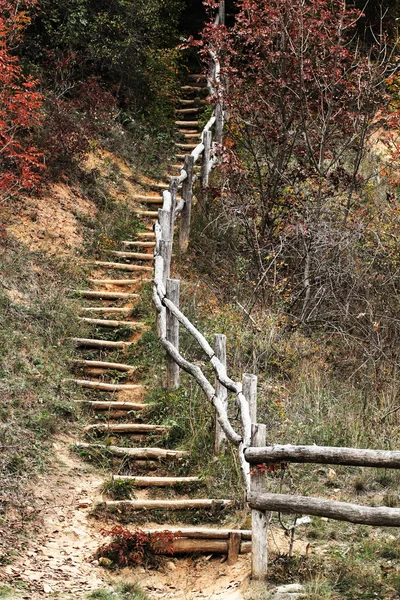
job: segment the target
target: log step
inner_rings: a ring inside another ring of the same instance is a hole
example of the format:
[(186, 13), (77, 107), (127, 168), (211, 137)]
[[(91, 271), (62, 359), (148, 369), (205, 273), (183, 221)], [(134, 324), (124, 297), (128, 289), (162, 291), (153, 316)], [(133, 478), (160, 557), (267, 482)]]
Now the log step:
[(89, 282), (95, 285), (113, 285), (130, 286), (150, 281), (149, 279), (137, 278), (139, 279), (89, 279)]
[[(171, 527), (160, 527), (153, 529), (146, 529), (144, 533), (153, 533), (165, 531), (169, 531), (173, 533), (180, 533), (184, 537), (190, 539), (223, 539), (227, 540), (232, 534), (240, 535), (242, 540), (251, 541), (252, 537), (252, 530), (245, 530), (223, 529), (203, 527), (193, 527), (183, 528)], [(118, 478), (118, 475), (113, 477)]]
[(132, 208), (134, 209), (131, 211), (140, 216), (152, 217), (156, 217), (158, 216), (158, 212), (156, 211), (149, 211)]
[(112, 269), (117, 269), (131, 271), (143, 271), (150, 272), (154, 269), (151, 267), (140, 265), (134, 265), (123, 263), (119, 263), (99, 261), (94, 261), (93, 264), (107, 268)]
[(136, 237), (138, 238), (145, 239), (153, 238), (155, 236), (154, 231), (149, 231), (147, 232), (142, 232), (136, 233)]
[(107, 508), (128, 508), (132, 510), (157, 510), (161, 509), (172, 510), (198, 509), (205, 508), (224, 507), (236, 505), (236, 501), (232, 500), (214, 499), (204, 499), (185, 499), (163, 500), (159, 499), (155, 500), (127, 500), (107, 501), (101, 504)]
[(206, 85), (198, 84), (190, 84), (192, 85), (187, 85), (181, 86), (180, 90), (184, 92), (190, 92), (194, 91), (205, 90), (207, 89)]
[(176, 109), (175, 112), (180, 115), (191, 114), (195, 113), (195, 114), (199, 112), (199, 108), (197, 107), (189, 107), (191, 108), (186, 108)]
[(152, 196), (135, 194), (131, 196), (132, 199), (141, 201), (142, 202), (150, 204), (161, 204), (163, 203), (163, 199), (161, 195), (157, 196)]
[(105, 290), (100, 291), (86, 290), (74, 290), (75, 293), (85, 298), (89, 298), (108, 299), (112, 300), (116, 299), (120, 299), (139, 298), (139, 294), (133, 293), (116, 292), (112, 292)]
[(185, 149), (192, 150), (196, 148), (198, 144), (196, 143), (178, 143), (174, 144), (179, 148), (181, 149)]
[(178, 120), (174, 122), (176, 126), (184, 128), (189, 127), (197, 128), (198, 126), (198, 121), (182, 121)]
[(178, 101), (181, 106), (187, 106), (192, 105), (199, 106), (203, 105), (203, 106), (207, 104), (207, 100), (204, 98), (197, 97), (193, 98), (178, 98)]
[(116, 456), (123, 457), (129, 457), (138, 460), (152, 460), (156, 461), (166, 459), (181, 458), (188, 455), (188, 451), (173, 450), (158, 448), (128, 448), (102, 444), (93, 444), (80, 442), (74, 445), (78, 449), (97, 449), (104, 450)]
[(182, 160), (182, 161), (184, 160), (186, 155), (184, 154), (176, 154), (175, 157), (178, 160)]
[(138, 476), (140, 477), (132, 476), (125, 476), (113, 475), (113, 481), (127, 481), (132, 482), (135, 486), (140, 487), (171, 487), (177, 485), (195, 483), (201, 482), (201, 478), (197, 477), (164, 477)]
[(139, 260), (148, 260), (152, 261), (154, 259), (153, 254), (140, 253), (136, 252), (111, 251), (110, 254), (121, 258), (127, 258)]
[(182, 130), (181, 135), (187, 139), (197, 138), (195, 139), (199, 141), (197, 143), (196, 141), (196, 145), (201, 141), (199, 140), (200, 136), (198, 131), (191, 133), (184, 133)]
[(194, 73), (196, 74), (191, 73), (187, 75), (188, 80), (197, 81), (200, 79), (205, 79), (205, 75), (202, 73)]
[(140, 247), (151, 248), (155, 247), (155, 242), (153, 241), (132, 241), (124, 240), (126, 241), (122, 241), (122, 244), (126, 246)]
[(185, 129), (178, 129), (178, 132), (184, 136), (186, 137), (199, 136), (200, 138), (200, 133), (198, 129), (189, 130)]
[(169, 426), (163, 426), (150, 424), (126, 423), (121, 424), (97, 423), (85, 427), (84, 430), (87, 433), (91, 432), (108, 433), (154, 433), (165, 433), (172, 428)]
[(134, 366), (122, 363), (107, 362), (103, 361), (89, 360), (77, 360), (79, 359), (70, 361), (75, 365), (79, 366), (91, 368), (97, 368), (117, 371), (128, 372), (133, 372), (136, 368)]
[(134, 321), (124, 321), (112, 320), (96, 319), (84, 317), (79, 317), (79, 320), (92, 324), (101, 326), (106, 327), (128, 327), (132, 329), (141, 329), (147, 326), (145, 323)]
[(106, 313), (115, 314), (120, 313), (125, 314), (129, 314), (132, 312), (132, 308), (124, 307), (81, 307), (79, 308), (80, 312), (97, 313)]
[(103, 411), (107, 411), (116, 409), (120, 411), (126, 412), (131, 411), (143, 411), (147, 410), (153, 406), (153, 404), (137, 403), (132, 402), (110, 401), (109, 402), (103, 401), (94, 401), (82, 400), (81, 403), (88, 405), (95, 410)]
[(139, 384), (115, 384), (105, 383), (97, 381), (87, 380), (69, 378), (63, 380), (64, 382), (73, 383), (82, 387), (86, 388), (95, 389), (103, 391), (121, 391), (123, 390), (142, 391), (145, 389), (143, 385)]
[(99, 348), (125, 349), (133, 344), (133, 342), (123, 342), (119, 341), (117, 342), (105, 340), (92, 339), (80, 338), (70, 338), (77, 346), (81, 346)]

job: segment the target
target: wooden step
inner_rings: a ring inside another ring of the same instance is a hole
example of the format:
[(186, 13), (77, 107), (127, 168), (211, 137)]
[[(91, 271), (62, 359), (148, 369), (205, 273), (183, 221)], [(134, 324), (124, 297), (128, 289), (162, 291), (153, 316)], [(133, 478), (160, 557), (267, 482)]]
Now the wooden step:
[(105, 290), (98, 291), (90, 290), (74, 290), (75, 293), (85, 298), (93, 298), (114, 300), (121, 299), (140, 298), (139, 294), (135, 293), (113, 292)]
[(79, 338), (71, 338), (72, 341), (78, 346), (90, 347), (99, 348), (125, 349), (132, 345), (135, 342), (125, 342), (119, 341), (117, 342), (113, 341), (93, 339)]
[(176, 109), (175, 112), (180, 115), (191, 114), (196, 114), (199, 112), (199, 108), (197, 107), (189, 107), (191, 108), (186, 108)]
[(149, 211), (132, 208), (134, 209), (131, 211), (140, 216), (152, 217), (156, 217), (158, 216), (158, 212), (156, 211)]
[[(109, 285), (126, 286), (130, 286), (150, 281), (149, 279), (137, 278), (139, 279), (89, 279), (88, 281), (96, 285)], [(154, 244), (152, 241), (150, 244)]]
[(143, 203), (152, 204), (161, 204), (163, 203), (163, 199), (161, 195), (157, 196), (152, 196), (135, 194), (131, 196), (132, 199), (137, 200), (138, 200)]
[(194, 150), (197, 146), (199, 144), (195, 143), (187, 143), (189, 144), (183, 143), (176, 143), (176, 146), (181, 149)]
[(125, 314), (129, 314), (132, 312), (132, 308), (126, 307), (80, 307), (79, 310), (80, 312), (97, 313), (102, 313), (119, 314), (117, 313)]
[(200, 143), (200, 137), (199, 132), (189, 133), (185, 133), (181, 132), (181, 135), (188, 139), (196, 138), (196, 140), (198, 140), (196, 144), (197, 146), (197, 143)]
[(198, 73), (200, 74), (194, 73), (196, 74), (190, 73), (186, 75), (189, 80), (196, 81), (197, 81), (200, 79), (204, 79), (207, 77), (202, 73)]
[(97, 368), (109, 370), (127, 372), (132, 372), (137, 368), (129, 364), (120, 363), (91, 360), (81, 360), (78, 359), (70, 361), (73, 365), (90, 368)]
[(149, 253), (150, 254), (144, 253), (133, 252), (115, 251), (111, 251), (110, 254), (121, 258), (128, 258), (138, 260), (147, 260), (151, 261), (154, 259), (153, 254)]
[(198, 129), (189, 130), (185, 129), (178, 129), (178, 132), (182, 135), (186, 136), (187, 137), (195, 136), (200, 136), (200, 133)]
[[(197, 527), (189, 527), (185, 528), (179, 527), (161, 526), (154, 529), (146, 529), (144, 533), (153, 533), (165, 531), (169, 531), (173, 533), (181, 533), (183, 538), (184, 537), (191, 539), (228, 539), (232, 533), (240, 535), (242, 540), (251, 541), (252, 537), (252, 530), (231, 529), (227, 528)], [(113, 476), (118, 479), (120, 476)]]
[(192, 85), (187, 85), (181, 86), (180, 90), (184, 92), (191, 92), (195, 91), (196, 92), (207, 89), (207, 87), (206, 85), (198, 84), (190, 84)]
[(201, 478), (197, 477), (161, 477), (153, 476), (155, 477), (147, 476), (127, 476), (113, 475), (113, 481), (125, 481), (132, 482), (134, 486), (141, 487), (172, 487), (176, 485), (196, 483), (201, 482)]
[(93, 263), (94, 265), (104, 267), (104, 268), (115, 269), (130, 271), (141, 271), (152, 272), (153, 268), (149, 266), (139, 265), (135, 265), (123, 263), (119, 263), (100, 261), (94, 261)]
[(130, 321), (126, 321), (110, 320), (98, 319), (83, 317), (79, 317), (79, 320), (92, 324), (101, 326), (106, 327), (116, 328), (121, 327), (128, 327), (132, 329), (141, 329), (147, 326), (144, 322)]
[(145, 411), (150, 409), (154, 404), (128, 402), (114, 401), (89, 401), (84, 399), (79, 402), (86, 405), (86, 404), (95, 410), (102, 411), (117, 410), (126, 412), (133, 411)]
[[(185, 156), (187, 155), (184, 154), (176, 154), (175, 157), (177, 160), (181, 160), (183, 161), (185, 160)], [(183, 168), (182, 166), (181, 168)]]
[(235, 500), (215, 499), (183, 499), (163, 500), (159, 499), (155, 500), (145, 500), (125, 500), (107, 501), (101, 504), (107, 508), (128, 508), (132, 510), (158, 510), (162, 509), (169, 510), (184, 510), (189, 509), (214, 508), (219, 508), (237, 505)]
[(154, 238), (155, 234), (154, 235), (154, 231), (149, 231), (145, 232), (140, 232), (136, 234), (136, 237), (141, 239), (145, 239)]
[(95, 389), (103, 391), (140, 391), (144, 391), (144, 386), (140, 384), (115, 384), (105, 383), (97, 381), (68, 378), (63, 380), (64, 382), (69, 383), (73, 383), (79, 386), (86, 388)]
[(133, 423), (114, 424), (106, 423), (97, 423), (85, 427), (84, 430), (87, 433), (93, 432), (104, 433), (164, 433), (168, 432), (171, 428), (170, 426), (165, 426), (149, 424)]
[[(126, 246), (141, 247), (150, 248), (154, 248), (155, 246), (155, 242), (153, 241), (133, 241), (125, 240), (121, 242), (121, 243)], [(148, 281), (150, 280), (145, 280)]]
[(188, 455), (187, 451), (174, 450), (158, 448), (131, 448), (119, 447), (111, 445), (85, 443), (81, 442), (74, 445), (79, 449), (97, 449), (104, 450), (116, 456), (123, 457), (128, 457), (137, 460), (152, 460), (156, 461), (168, 459), (178, 458), (178, 459)]
[(184, 128), (188, 127), (192, 127), (197, 128), (198, 126), (198, 121), (183, 121), (178, 120), (174, 122), (176, 126)]

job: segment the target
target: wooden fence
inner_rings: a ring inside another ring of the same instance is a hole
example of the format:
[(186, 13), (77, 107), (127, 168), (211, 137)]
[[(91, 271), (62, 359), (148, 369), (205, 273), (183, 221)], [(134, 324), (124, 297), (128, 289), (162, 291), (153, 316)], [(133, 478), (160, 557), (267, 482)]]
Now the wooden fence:
[[(174, 239), (174, 231), (178, 215), (180, 215), (180, 225), (178, 238), (180, 250), (185, 252), (189, 240), (193, 187), (197, 178), (194, 172), (194, 166), (202, 157), (201, 182), (203, 190), (207, 188), (210, 171), (218, 162), (218, 149), (221, 142), (224, 122), (223, 105), (217, 100), (213, 113), (203, 130), (200, 143), (190, 154), (186, 155), (180, 177), (172, 177), (169, 189), (163, 192), (163, 206), (158, 212), (158, 219), (154, 227), (155, 235), (153, 300), (158, 314), (158, 332), (161, 342), (167, 353), (167, 380), (169, 389), (179, 388), (179, 372), (181, 368), (194, 378), (215, 410), (216, 417), (215, 452), (219, 452), (226, 439), (238, 448), (238, 456), (249, 506), (252, 510), (252, 572), (254, 579), (266, 578), (268, 557), (267, 534), (270, 511), (316, 515), (341, 520), (372, 525), (400, 526), (400, 510), (386, 507), (367, 507), (316, 498), (267, 493), (265, 472), (256, 465), (287, 462), (333, 464), (400, 468), (400, 452), (373, 451), (348, 448), (325, 448), (313, 446), (266, 446), (266, 426), (257, 422), (257, 379), (255, 375), (244, 374), (241, 382), (236, 382), (228, 376), (226, 365), (226, 337), (221, 334), (215, 335), (213, 347), (182, 312), (179, 307), (180, 281), (170, 278), (171, 261)], [(198, 365), (182, 356), (179, 349), (179, 326), (184, 327), (197, 342), (214, 371), (215, 381), (210, 381)], [(229, 420), (227, 399), (229, 392), (235, 396), (240, 416), (240, 431), (236, 431)], [(209, 92), (215, 96), (215, 84), (219, 83), (220, 67), (216, 54), (211, 50), (212, 65), (208, 82)], [(221, 6), (215, 21), (216, 25), (224, 22), (224, 2)], [(178, 187), (182, 185), (182, 199), (177, 201)]]

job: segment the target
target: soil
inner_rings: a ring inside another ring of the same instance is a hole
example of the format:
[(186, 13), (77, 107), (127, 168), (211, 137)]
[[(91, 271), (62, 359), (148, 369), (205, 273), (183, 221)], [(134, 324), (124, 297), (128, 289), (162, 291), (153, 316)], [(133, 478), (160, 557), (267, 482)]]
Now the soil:
[[(167, 600), (240, 600), (239, 588), (248, 580), (250, 572), (250, 555), (241, 556), (236, 564), (228, 567), (223, 556), (214, 555), (183, 558), (164, 558), (156, 571), (139, 566), (115, 572), (111, 572), (99, 566), (93, 555), (103, 540), (100, 530), (106, 525), (90, 516), (91, 508), (102, 499), (101, 488), (105, 475), (95, 470), (70, 451), (70, 446), (76, 440), (66, 437), (59, 437), (53, 443), (54, 457), (52, 465), (45, 475), (40, 476), (33, 491), (34, 523), (24, 546), (17, 551), (14, 563), (0, 567), (0, 580), (17, 590), (11, 598), (38, 600), (44, 597), (54, 597), (61, 600), (86, 599), (89, 593), (100, 588), (107, 588), (118, 582), (138, 582), (151, 598)], [(274, 531), (271, 540), (271, 547), (276, 547), (276, 551), (287, 551), (288, 542), (279, 531)], [(306, 548), (305, 542), (297, 541), (296, 552), (304, 552)], [(156, 524), (149, 524), (147, 528), (153, 528)]]

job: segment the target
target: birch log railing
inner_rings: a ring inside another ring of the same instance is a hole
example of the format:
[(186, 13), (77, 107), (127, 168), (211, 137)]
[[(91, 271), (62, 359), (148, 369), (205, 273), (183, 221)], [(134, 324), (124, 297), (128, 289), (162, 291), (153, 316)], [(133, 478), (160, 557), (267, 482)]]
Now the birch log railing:
[[(180, 387), (179, 370), (183, 370), (194, 378), (215, 410), (216, 422), (215, 453), (219, 452), (226, 439), (237, 447), (240, 466), (247, 495), (247, 501), (252, 511), (252, 576), (257, 579), (266, 578), (268, 557), (267, 534), (270, 511), (274, 511), (323, 516), (335, 519), (372, 525), (400, 526), (400, 510), (386, 507), (365, 507), (323, 499), (267, 493), (263, 471), (257, 469), (257, 465), (284, 462), (334, 464), (400, 468), (400, 452), (389, 452), (343, 448), (328, 448), (297, 446), (266, 446), (266, 425), (257, 424), (257, 376), (244, 374), (242, 382), (236, 382), (228, 376), (226, 365), (226, 339), (224, 335), (216, 334), (214, 349), (202, 334), (179, 309), (179, 281), (170, 278), (175, 223), (180, 214), (179, 247), (183, 252), (188, 248), (193, 192), (193, 185), (197, 178), (194, 172), (194, 166), (202, 156), (201, 182), (203, 190), (207, 189), (209, 174), (218, 161), (218, 148), (221, 143), (224, 120), (223, 106), (216, 92), (216, 85), (220, 77), (220, 67), (216, 54), (211, 50), (212, 65), (208, 85), (210, 93), (217, 101), (212, 115), (202, 132), (200, 141), (191, 154), (186, 155), (179, 177), (171, 177), (170, 189), (163, 191), (163, 206), (158, 212), (158, 218), (154, 226), (155, 237), (153, 299), (158, 315), (157, 325), (159, 338), (167, 354), (167, 380), (169, 389)], [(179, 349), (179, 326), (183, 326), (199, 345), (215, 375), (215, 381), (211, 382), (200, 367), (183, 356)], [(240, 430), (236, 431), (229, 420), (227, 398), (229, 392), (235, 396), (240, 416)], [(223, 1), (214, 24), (224, 23)], [(177, 203), (177, 191), (182, 186), (182, 199)], [(250, 464), (253, 468), (250, 475)]]

